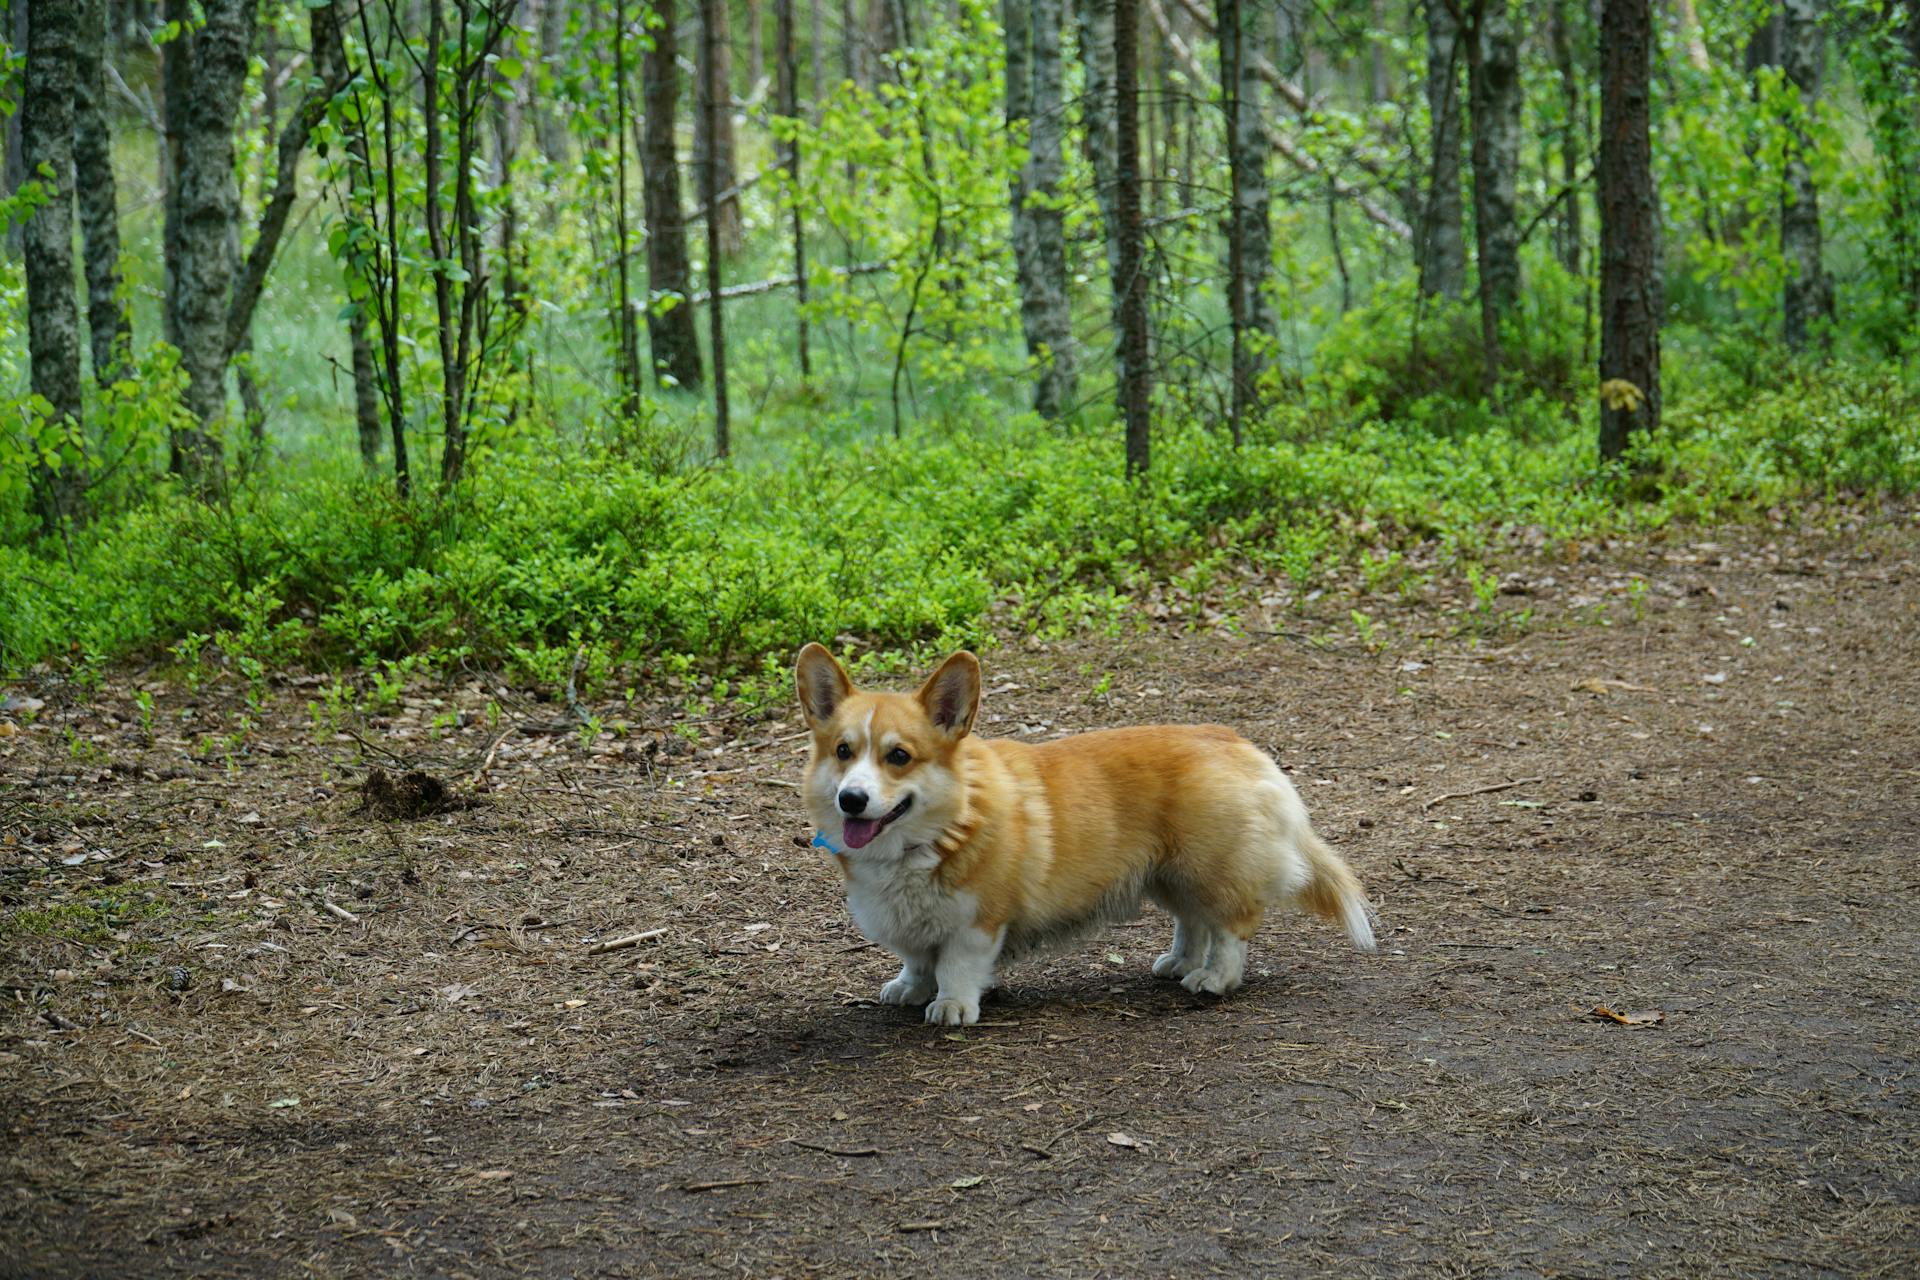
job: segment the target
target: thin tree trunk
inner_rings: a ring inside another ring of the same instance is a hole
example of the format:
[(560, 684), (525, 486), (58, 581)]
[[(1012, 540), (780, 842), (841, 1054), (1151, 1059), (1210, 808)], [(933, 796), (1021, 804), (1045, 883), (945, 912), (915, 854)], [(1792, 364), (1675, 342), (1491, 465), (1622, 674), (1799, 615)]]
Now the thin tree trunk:
[[(724, 336), (721, 220), (714, 215), (720, 189), (720, 147), (708, 146), (702, 167), (703, 198), (709, 213), (706, 224), (707, 273), (715, 419), (715, 456), (726, 459), (731, 451)], [(718, 136), (721, 115), (731, 107), (720, 100), (726, 84), (719, 76), (705, 73), (720, 61), (720, 36), (725, 28), (719, 14), (724, 8), (725, 0), (700, 0), (702, 46), (699, 104), (710, 138)]]
[(375, 370), (364, 307), (356, 304), (350, 311), (348, 321), (356, 424), (359, 450), (364, 465), (370, 470), (377, 465), (380, 450), (381, 428)]
[(1520, 157), (1522, 92), (1519, 77), (1517, 40), (1510, 0), (1474, 0), (1474, 25), (1468, 37), (1475, 222), (1484, 348), (1489, 396), (1496, 393), (1501, 361), (1501, 327), (1518, 301), (1520, 283), (1516, 188)]
[[(699, 6), (702, 36), (696, 68), (704, 93), (712, 97), (719, 106), (714, 113), (699, 112), (696, 117), (693, 142), (693, 163), (702, 173), (710, 162), (717, 171), (720, 192), (733, 192), (737, 184), (733, 122), (728, 11), (727, 3), (710, 4), (702, 0)], [(729, 255), (741, 252), (744, 233), (739, 199), (736, 193), (727, 195), (723, 204), (716, 207), (708, 200), (706, 217), (718, 219), (721, 249)], [(707, 23), (713, 23), (712, 39), (708, 38)]]
[(822, 0), (809, 0), (809, 41), (810, 79), (808, 100), (811, 118), (817, 123), (820, 118), (822, 103), (828, 91), (825, 76), (825, 34), (823, 20)]
[(1558, 257), (1569, 273), (1578, 276), (1582, 270), (1583, 236), (1578, 169), (1585, 112), (1569, 23), (1568, 0), (1553, 0), (1550, 21), (1550, 41), (1559, 78), (1564, 119), (1559, 145), (1562, 182), (1566, 192), (1562, 200), (1556, 230)]
[[(1119, 237), (1117, 233), (1117, 124), (1115, 90), (1115, 0), (1074, 0), (1080, 49), (1085, 71), (1082, 112), (1083, 134), (1094, 181), (1110, 272), (1117, 280), (1119, 271)], [(1114, 299), (1116, 323), (1118, 328), (1118, 295)]]
[(178, 227), (176, 269), (168, 304), (182, 364), (189, 378), (186, 402), (193, 424), (174, 432), (174, 457), (177, 468), (198, 486), (218, 485), (222, 479), (222, 448), (217, 432), (227, 413), (228, 325), (234, 271), (232, 233), (237, 217), (233, 131), (253, 39), (257, 5), (248, 0), (204, 0), (204, 22), (193, 36), (182, 35), (167, 45), (191, 44), (190, 64), (181, 105), (169, 83), (169, 117), (181, 127), (174, 175)]
[[(80, 7), (60, 0), (35, 0), (29, 18), (26, 80), (21, 108), (21, 144), (28, 172), (44, 185), (45, 200), (26, 221), (23, 244), (28, 298), (30, 382), (33, 393), (49, 402), (52, 421), (77, 438), (81, 425), (81, 368), (79, 326), (72, 257), (74, 166), (74, 78)], [(67, 519), (79, 517), (85, 481), (77, 451), (62, 446), (62, 460), (53, 466), (37, 458), (32, 465), (31, 485), (43, 532), (58, 533)]]
[(1257, 0), (1217, 0), (1216, 5), (1231, 187), (1231, 209), (1228, 226), (1229, 293), (1232, 334), (1232, 438), (1239, 445), (1245, 423), (1258, 409), (1258, 382), (1277, 328), (1265, 285), (1271, 260), (1270, 197), (1266, 174), (1269, 152), (1262, 120), (1256, 60), (1265, 37), (1264, 6)]
[[(558, 74), (567, 58), (562, 48), (565, 36), (566, 0), (522, 0), (531, 5), (533, 11), (527, 15), (529, 25), (536, 31), (540, 61)], [(568, 141), (565, 121), (555, 104), (550, 104), (536, 94), (530, 97), (535, 144), (543, 156), (552, 161), (563, 161), (568, 156)], [(672, 17), (670, 4), (665, 4), (668, 20)]]
[(1460, 188), (1462, 116), (1458, 84), (1461, 58), (1460, 30), (1453, 11), (1454, 0), (1425, 0), (1428, 30), (1426, 92), (1431, 123), (1431, 151), (1425, 208), (1419, 231), (1420, 288), (1424, 295), (1460, 298), (1466, 291), (1466, 261), (1463, 202)]
[(84, 241), (92, 363), (95, 380), (106, 387), (124, 375), (131, 342), (131, 314), (122, 293), (116, 185), (111, 160), (111, 137), (104, 99), (104, 62), (107, 28), (107, 0), (85, 0), (80, 17), (74, 69), (75, 79), (73, 152), (78, 210)]
[(1150, 386), (1148, 362), (1147, 285), (1144, 265), (1138, 134), (1138, 0), (1111, 0), (1115, 116), (1115, 235), (1119, 243), (1114, 291), (1119, 301), (1119, 329), (1120, 403), (1125, 423), (1127, 472), (1141, 477), (1150, 467)]
[(615, 192), (616, 330), (615, 334), (622, 417), (632, 418), (638, 410), (642, 385), (630, 281), (629, 227), (627, 213), (627, 124), (628, 118), (626, 46), (627, 9), (624, 0), (617, 0), (613, 17), (613, 42), (616, 115), (612, 132), (616, 155)]
[[(797, 137), (785, 143), (783, 162), (792, 194), (791, 212), (797, 297), (796, 320), (796, 342), (799, 367), (803, 379), (811, 376), (809, 344), (806, 251), (801, 196), (800, 145)], [(793, 6), (794, 0), (775, 0), (780, 113), (799, 125), (800, 115)]]
[(1662, 291), (1657, 269), (1655, 195), (1651, 162), (1649, 73), (1653, 31), (1649, 0), (1604, 0), (1600, 35), (1602, 116), (1598, 178), (1601, 221), (1601, 308), (1602, 312), (1600, 450), (1603, 459), (1621, 456), (1634, 433), (1650, 433), (1658, 428), (1661, 406), (1659, 329)]
[(1783, 301), (1785, 342), (1791, 351), (1800, 352), (1812, 345), (1823, 350), (1829, 344), (1834, 307), (1832, 288), (1822, 261), (1822, 233), (1817, 190), (1808, 157), (1813, 147), (1807, 125), (1818, 104), (1824, 46), (1816, 0), (1784, 0), (1780, 28), (1780, 61), (1787, 80), (1798, 90), (1798, 102), (1788, 125), (1781, 213), (1781, 248), (1788, 269)]
[[(312, 68), (318, 79), (280, 133), (277, 144), (277, 166), (274, 190), (266, 196), (253, 244), (235, 278), (227, 311), (225, 337), (229, 352), (236, 352), (248, 344), (253, 315), (298, 194), (298, 164), (313, 130), (325, 117), (329, 103), (346, 82), (346, 67), (335, 4), (329, 3), (309, 9)], [(233, 244), (238, 248), (238, 219), (234, 223)]]
[(1049, 419), (1060, 417), (1076, 396), (1077, 365), (1066, 280), (1063, 215), (1056, 205), (1063, 163), (1060, 40), (1062, 16), (1059, 0), (1003, 0), (1002, 8), (1007, 44), (1007, 120), (1010, 133), (1027, 133), (1027, 158), (1010, 180), (1013, 243), (1021, 293), (1021, 318), (1028, 351), (1037, 369), (1034, 409)]
[[(9, 197), (15, 194), (27, 179), (28, 170), (25, 163), (21, 115), (17, 110), (6, 115), (4, 186), (5, 195)], [(8, 30), (11, 47), (15, 50), (24, 50), (28, 43), (28, 22), (29, 0), (10, 0), (8, 15)], [(5, 250), (9, 257), (17, 257), (22, 249), (24, 230), (21, 223), (13, 220), (5, 229)]]
[(759, 0), (745, 0), (744, 16), (748, 32), (748, 81), (747, 88), (749, 96), (755, 94), (765, 74), (763, 15)]
[(661, 384), (693, 389), (702, 382), (701, 360), (693, 304), (685, 222), (681, 203), (680, 174), (675, 149), (675, 120), (679, 78), (674, 5), (668, 4), (651, 47), (642, 57), (644, 135), (642, 145), (649, 284), (647, 324), (655, 378)]

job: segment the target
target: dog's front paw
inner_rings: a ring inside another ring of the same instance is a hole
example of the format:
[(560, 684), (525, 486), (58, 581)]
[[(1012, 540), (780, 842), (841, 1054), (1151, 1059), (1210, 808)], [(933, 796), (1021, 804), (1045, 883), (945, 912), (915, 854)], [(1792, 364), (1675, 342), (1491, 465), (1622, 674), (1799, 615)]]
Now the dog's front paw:
[(1170, 951), (1160, 955), (1152, 964), (1152, 972), (1156, 977), (1183, 978), (1195, 967), (1196, 962), (1189, 959), (1181, 953)]
[(1225, 995), (1240, 985), (1239, 978), (1210, 968), (1202, 967), (1193, 970), (1182, 979), (1182, 986), (1190, 992), (1217, 995)]
[(972, 1025), (978, 1021), (979, 1013), (978, 998), (966, 999), (943, 995), (928, 1005), (925, 1012), (925, 1019), (929, 1024), (949, 1026)]
[(913, 979), (903, 974), (884, 984), (879, 993), (878, 999), (880, 1003), (888, 1005), (910, 1005), (925, 1004), (934, 994), (935, 987), (932, 982)]

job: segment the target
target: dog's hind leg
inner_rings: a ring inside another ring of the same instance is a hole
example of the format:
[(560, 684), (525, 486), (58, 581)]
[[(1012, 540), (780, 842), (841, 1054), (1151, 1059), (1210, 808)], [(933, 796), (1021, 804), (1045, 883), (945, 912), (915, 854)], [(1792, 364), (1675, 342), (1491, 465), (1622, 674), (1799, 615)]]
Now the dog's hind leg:
[(1237, 988), (1243, 980), (1248, 944), (1247, 939), (1237, 935), (1235, 931), (1225, 928), (1214, 930), (1212, 945), (1205, 964), (1186, 973), (1182, 980), (1183, 987), (1192, 992), (1223, 995)]

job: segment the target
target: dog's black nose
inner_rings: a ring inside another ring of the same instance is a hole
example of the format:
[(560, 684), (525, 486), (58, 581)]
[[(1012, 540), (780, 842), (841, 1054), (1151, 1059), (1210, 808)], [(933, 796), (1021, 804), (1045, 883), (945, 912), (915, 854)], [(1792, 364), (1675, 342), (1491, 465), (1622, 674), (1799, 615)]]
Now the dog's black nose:
[(838, 796), (839, 808), (848, 815), (860, 815), (868, 805), (868, 797), (865, 792), (853, 789), (841, 790)]

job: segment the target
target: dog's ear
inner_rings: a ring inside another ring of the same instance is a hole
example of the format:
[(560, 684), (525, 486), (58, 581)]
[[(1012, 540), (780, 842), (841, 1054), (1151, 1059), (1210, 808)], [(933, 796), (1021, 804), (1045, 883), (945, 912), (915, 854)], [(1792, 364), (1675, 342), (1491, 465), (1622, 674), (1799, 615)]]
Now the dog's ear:
[(795, 668), (796, 687), (803, 712), (810, 726), (816, 727), (830, 720), (838, 707), (853, 691), (852, 682), (835, 658), (819, 643), (809, 643), (799, 652)]
[(981, 680), (979, 661), (972, 653), (963, 650), (953, 653), (919, 690), (917, 696), (931, 721), (950, 739), (956, 740), (969, 733), (978, 709)]

